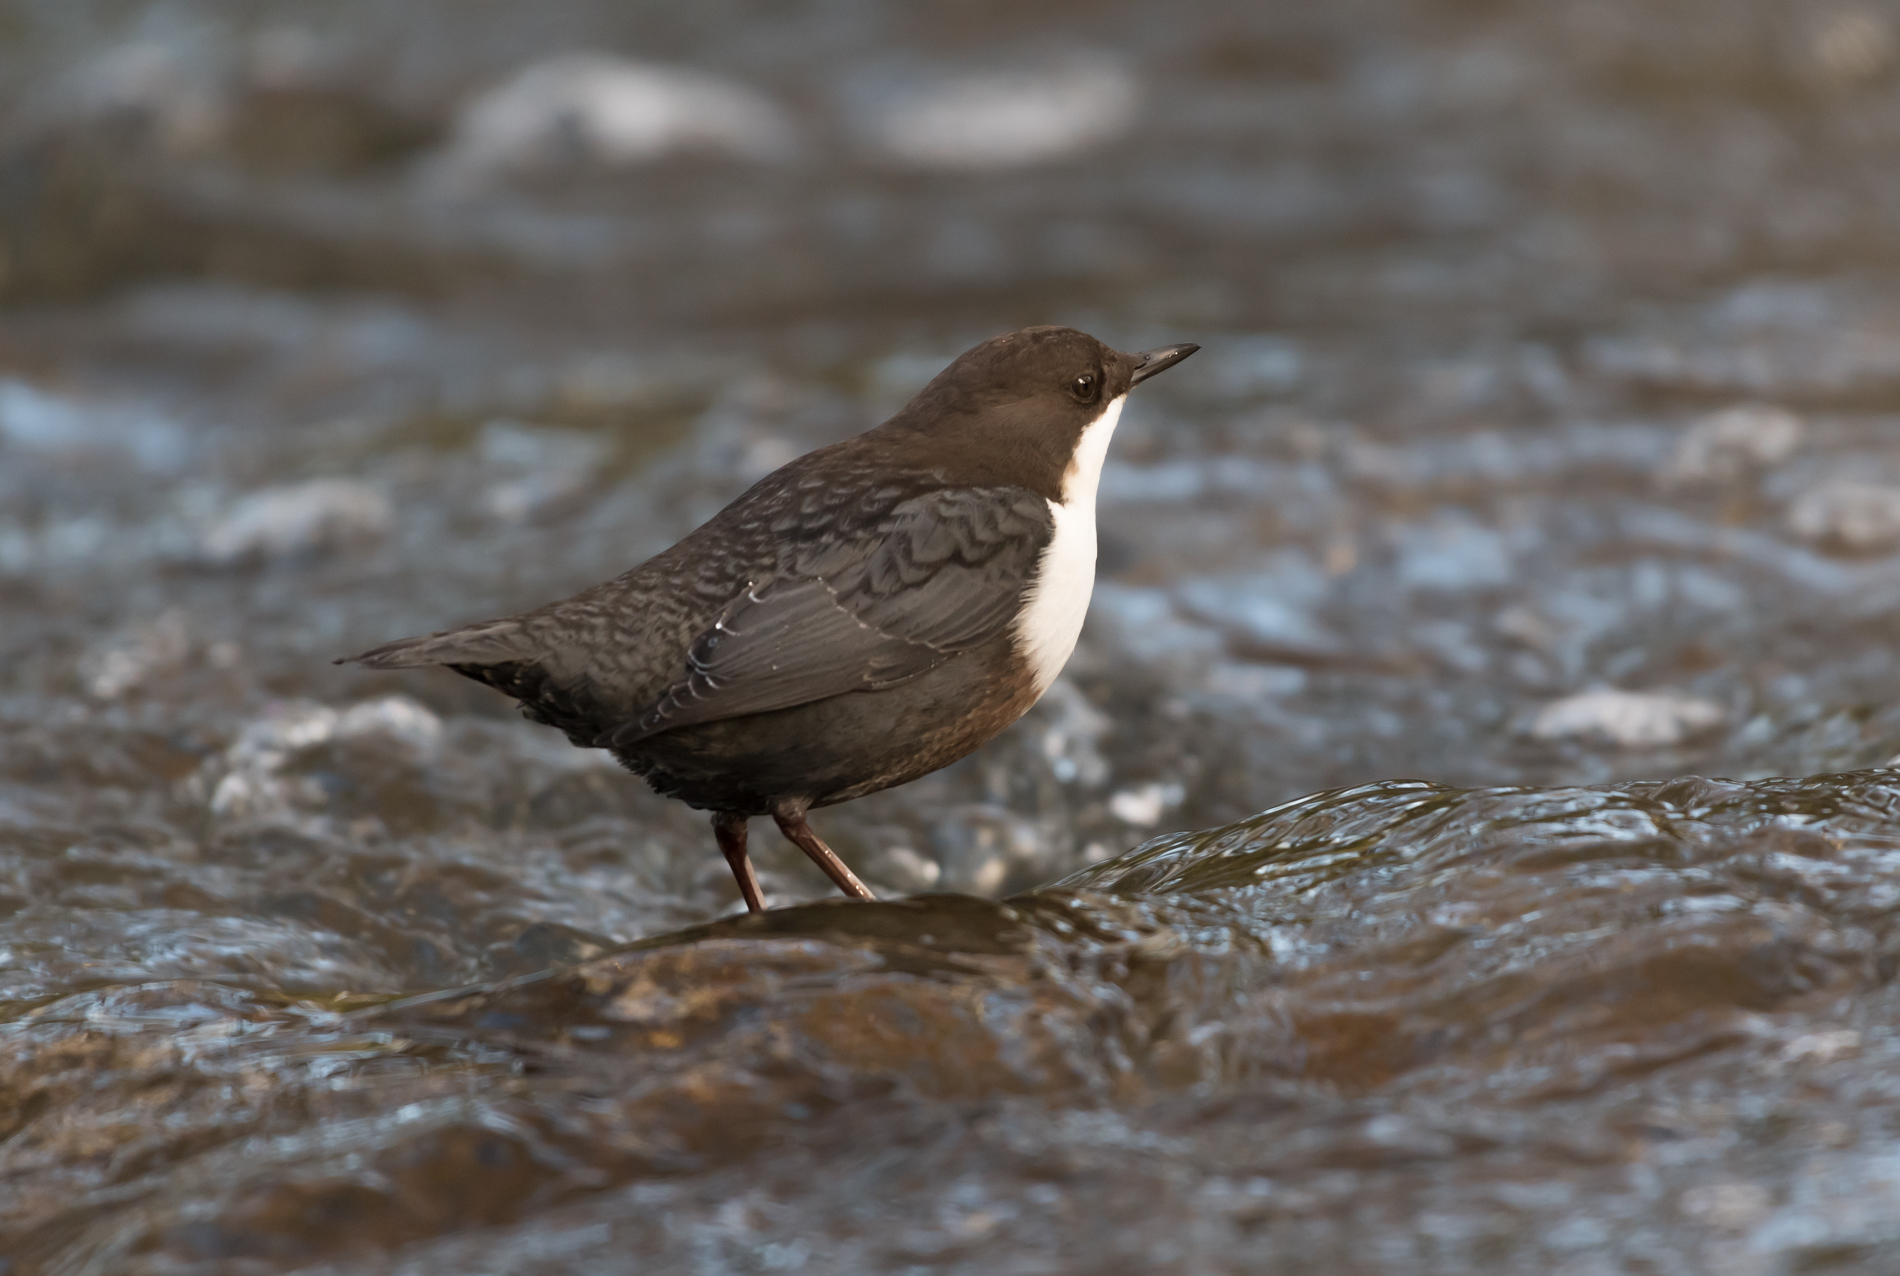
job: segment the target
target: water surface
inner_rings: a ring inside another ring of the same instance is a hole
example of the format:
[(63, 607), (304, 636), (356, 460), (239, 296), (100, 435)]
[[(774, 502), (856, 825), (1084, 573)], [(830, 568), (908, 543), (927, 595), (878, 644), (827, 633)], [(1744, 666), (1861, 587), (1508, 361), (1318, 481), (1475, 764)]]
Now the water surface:
[[(792, 8), (199, 4), (18, 5), (0, 17), (0, 1201), (0, 1252), (15, 1272), (940, 1271), (1883, 1271), (1900, 1241), (1893, 770), (1899, 751), (1900, 315), (1893, 191), (1900, 11), (1762, 3), (985, 6), (916, 13), (848, 2)], [(639, 562), (791, 456), (875, 424), (963, 347), (1029, 322), (1072, 322), (1127, 350), (1191, 339), (1204, 351), (1131, 401), (1102, 483), (1100, 584), (1077, 658), (1030, 717), (971, 759), (911, 786), (820, 813), (818, 828), (889, 902), (852, 907), (766, 829), (753, 842), (774, 914), (746, 920), (705, 822), (445, 672), (374, 676), (328, 662), (379, 641), (542, 603)]]

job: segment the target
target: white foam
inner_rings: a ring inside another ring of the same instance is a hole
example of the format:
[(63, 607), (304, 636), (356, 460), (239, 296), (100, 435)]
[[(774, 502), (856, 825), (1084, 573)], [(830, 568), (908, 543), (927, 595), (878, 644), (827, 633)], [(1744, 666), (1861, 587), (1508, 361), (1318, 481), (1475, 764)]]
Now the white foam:
[(1532, 735), (1541, 739), (1586, 738), (1600, 739), (1625, 748), (1649, 748), (1675, 745), (1694, 735), (1720, 725), (1726, 716), (1721, 707), (1708, 701), (1662, 693), (1634, 693), (1601, 686), (1546, 704), (1529, 727)]
[(320, 479), (298, 484), (276, 486), (252, 493), (237, 502), (202, 538), (201, 555), (215, 563), (233, 563), (252, 558), (268, 558), (323, 551), (380, 540), (394, 526), (394, 513), (386, 497), (370, 486), (355, 480)]
[(608, 166), (636, 165), (680, 152), (707, 151), (764, 161), (780, 157), (794, 143), (793, 130), (783, 113), (768, 100), (743, 86), (694, 70), (632, 62), (598, 54), (575, 54), (535, 63), (470, 103), (461, 113), (444, 169), (457, 176), (479, 176), (577, 158)]
[(1679, 484), (1713, 482), (1733, 482), (1755, 471), (1771, 468), (1787, 460), (1803, 444), (1805, 433), (1803, 420), (1784, 409), (1766, 404), (1748, 404), (1730, 408), (1701, 420), (1685, 432), (1661, 474), (1665, 482)]
[(1890, 549), (1900, 543), (1900, 487), (1839, 478), (1813, 487), (1795, 499), (1788, 510), (1787, 525), (1795, 534), (1812, 540), (1834, 541), (1851, 550), (1864, 552)]
[(969, 169), (1018, 167), (1071, 157), (1124, 134), (1135, 121), (1140, 95), (1136, 82), (1121, 66), (1105, 58), (1084, 57), (1037, 72), (975, 74), (945, 81), (907, 93), (889, 108), (877, 125), (877, 140), (886, 153), (905, 162), (926, 167)]

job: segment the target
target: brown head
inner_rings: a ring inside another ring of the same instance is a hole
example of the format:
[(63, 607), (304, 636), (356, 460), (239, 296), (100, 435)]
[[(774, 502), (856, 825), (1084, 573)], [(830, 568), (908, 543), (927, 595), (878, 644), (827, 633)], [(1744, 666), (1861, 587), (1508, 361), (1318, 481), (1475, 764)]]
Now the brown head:
[(878, 432), (904, 438), (909, 451), (927, 439), (925, 451), (933, 463), (950, 468), (960, 483), (1024, 486), (1060, 501), (1064, 479), (1088, 429), (1119, 409), (1131, 387), (1191, 355), (1199, 346), (1180, 344), (1134, 354), (1118, 352), (1077, 329), (1040, 325), (993, 338), (960, 355)]

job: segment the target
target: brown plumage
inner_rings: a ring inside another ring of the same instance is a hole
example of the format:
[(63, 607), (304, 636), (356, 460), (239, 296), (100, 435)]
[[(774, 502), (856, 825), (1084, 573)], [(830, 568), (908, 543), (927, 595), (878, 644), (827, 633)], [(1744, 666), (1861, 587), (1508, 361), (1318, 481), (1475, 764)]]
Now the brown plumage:
[[(769, 814), (848, 894), (870, 895), (807, 826), (804, 812), (911, 780), (965, 755), (1028, 710), (1054, 673), (1034, 663), (1024, 622), (1076, 481), (1077, 448), (1091, 425), (1103, 424), (1094, 466), (1129, 386), (1193, 352), (1193, 345), (1125, 356), (1070, 328), (1031, 328), (987, 341), (960, 357), (890, 421), (853, 439), (805, 455), (765, 478), (673, 547), (616, 578), (531, 612), (383, 645), (345, 659), (377, 670), (441, 664), (517, 698), (528, 718), (562, 729), (576, 746), (603, 747), (660, 793), (715, 812), (715, 830), (750, 908), (763, 907), (744, 849), (745, 818)], [(1093, 565), (1093, 473), (1087, 474), (1087, 563)]]

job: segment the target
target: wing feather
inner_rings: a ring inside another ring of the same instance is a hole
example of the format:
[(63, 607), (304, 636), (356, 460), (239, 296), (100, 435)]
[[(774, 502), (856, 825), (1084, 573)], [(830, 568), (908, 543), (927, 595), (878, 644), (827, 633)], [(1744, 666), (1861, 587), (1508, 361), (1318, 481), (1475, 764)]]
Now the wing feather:
[(1015, 618), (1034, 566), (1053, 533), (1047, 502), (1023, 488), (940, 490), (897, 504), (886, 518), (849, 541), (793, 543), (781, 554), (780, 575), (748, 586), (692, 644), (681, 677), (638, 715), (602, 736), (601, 744), (620, 748), (675, 728), (791, 707), (855, 691), (878, 690), (904, 682), (993, 637)]

